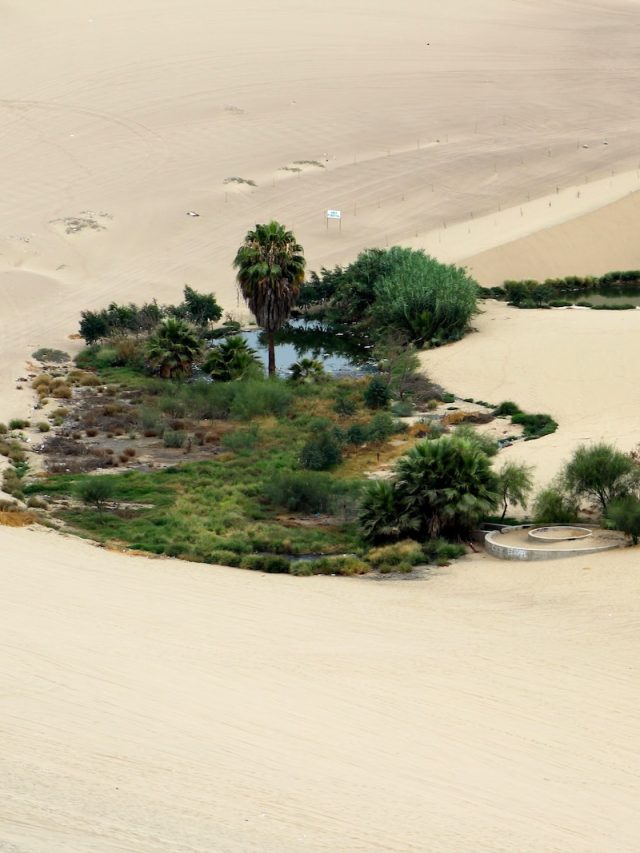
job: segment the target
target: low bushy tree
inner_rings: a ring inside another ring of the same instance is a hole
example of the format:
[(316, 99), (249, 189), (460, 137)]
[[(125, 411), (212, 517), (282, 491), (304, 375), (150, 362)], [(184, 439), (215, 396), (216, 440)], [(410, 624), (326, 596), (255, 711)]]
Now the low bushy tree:
[(602, 512), (606, 514), (607, 506), (612, 500), (629, 494), (638, 484), (638, 476), (640, 469), (631, 457), (619, 451), (611, 445), (603, 442), (589, 446), (585, 445), (578, 447), (564, 471), (564, 481), (567, 488), (578, 497), (590, 499), (596, 502)]
[(575, 497), (566, 492), (559, 480), (540, 491), (534, 500), (533, 513), (534, 521), (539, 524), (572, 524), (578, 520), (578, 503)]
[(506, 462), (498, 472), (498, 487), (503, 509), (501, 516), (502, 520), (506, 515), (509, 503), (525, 508), (533, 487), (532, 467), (514, 462)]
[(364, 400), (367, 406), (372, 409), (382, 409), (387, 407), (391, 398), (391, 392), (388, 383), (381, 377), (376, 375), (369, 382), (364, 392)]
[(620, 531), (630, 537), (633, 545), (637, 545), (640, 539), (640, 499), (633, 495), (628, 495), (611, 501), (607, 508), (606, 519), (607, 526)]
[(323, 430), (308, 440), (302, 450), (300, 458), (300, 463), (304, 468), (315, 471), (329, 470), (339, 464), (342, 459), (342, 452), (339, 443), (333, 434), (328, 430)]
[(115, 493), (115, 487), (113, 479), (109, 476), (93, 476), (80, 483), (77, 489), (78, 497), (86, 504), (94, 506), (101, 516), (108, 502), (112, 501)]

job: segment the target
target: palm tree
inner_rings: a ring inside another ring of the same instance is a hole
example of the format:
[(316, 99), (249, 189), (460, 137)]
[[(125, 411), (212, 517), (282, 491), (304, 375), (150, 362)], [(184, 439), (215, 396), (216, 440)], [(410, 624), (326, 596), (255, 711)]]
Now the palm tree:
[(361, 499), (359, 518), (362, 534), (365, 540), (372, 542), (384, 542), (398, 538), (402, 528), (401, 513), (393, 484), (385, 480), (376, 480), (367, 485)]
[(161, 322), (154, 333), (149, 339), (147, 345), (147, 356), (150, 366), (163, 378), (171, 379), (184, 377), (190, 374), (194, 363), (201, 354), (201, 343), (195, 331), (190, 325), (179, 319), (172, 317), (168, 317)]
[(256, 352), (248, 346), (247, 342), (241, 336), (231, 336), (219, 345), (210, 349), (202, 369), (216, 381), (230, 381), (238, 379), (243, 379), (251, 375), (262, 374), (262, 368)]
[(293, 381), (308, 384), (318, 381), (324, 378), (325, 374), (323, 363), (317, 359), (303, 358), (291, 365), (290, 374), (290, 379)]
[(305, 262), (302, 248), (296, 241), (294, 235), (278, 222), (272, 221), (267, 224), (257, 224), (254, 230), (248, 232), (234, 259), (234, 266), (237, 271), (237, 280), (242, 294), (258, 324), (266, 332), (268, 343), (268, 368), (270, 377), (276, 373), (274, 334), (287, 320), (298, 298), (301, 284), (304, 278)]
[(422, 532), (429, 538), (435, 538), (441, 535), (457, 538), (466, 535), (481, 518), (495, 509), (499, 501), (499, 486), (498, 477), (491, 469), (490, 460), (476, 443), (456, 437), (443, 437), (436, 440), (422, 442), (413, 447), (397, 464), (395, 486), (398, 502), (408, 517), (419, 521)]

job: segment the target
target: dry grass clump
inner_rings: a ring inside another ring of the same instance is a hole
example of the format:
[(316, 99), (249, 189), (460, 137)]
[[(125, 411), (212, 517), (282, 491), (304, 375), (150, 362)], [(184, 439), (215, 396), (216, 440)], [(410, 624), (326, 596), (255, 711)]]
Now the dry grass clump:
[(54, 398), (59, 399), (70, 399), (72, 396), (72, 392), (70, 386), (63, 380), (52, 385), (51, 390), (51, 394)]
[(27, 526), (35, 522), (35, 516), (29, 512), (16, 509), (14, 510), (0, 510), (0, 525), (5, 526), (18, 528)]

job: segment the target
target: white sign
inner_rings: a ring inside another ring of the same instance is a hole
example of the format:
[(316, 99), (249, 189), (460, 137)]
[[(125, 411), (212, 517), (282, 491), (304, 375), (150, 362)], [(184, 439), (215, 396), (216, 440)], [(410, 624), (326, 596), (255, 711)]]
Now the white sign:
[(326, 213), (326, 218), (328, 219), (332, 219), (341, 220), (341, 211), (339, 210), (327, 210)]

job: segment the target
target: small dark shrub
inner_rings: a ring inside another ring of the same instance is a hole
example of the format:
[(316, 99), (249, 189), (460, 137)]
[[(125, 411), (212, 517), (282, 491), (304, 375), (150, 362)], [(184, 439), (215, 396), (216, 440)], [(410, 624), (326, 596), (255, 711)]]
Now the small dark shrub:
[(364, 400), (367, 406), (372, 409), (379, 409), (386, 408), (389, 403), (391, 396), (391, 392), (388, 383), (378, 376), (373, 376), (364, 392)]
[(340, 394), (335, 400), (333, 408), (336, 413), (342, 416), (353, 416), (357, 410), (357, 403), (352, 397), (345, 394)]
[(29, 427), (31, 421), (23, 419), (11, 419), (9, 422), (9, 430), (17, 430)]
[(510, 401), (502, 401), (494, 410), (493, 414), (496, 416), (511, 416), (516, 415), (521, 413), (521, 409), (514, 402)]
[(327, 470), (334, 467), (339, 464), (342, 458), (342, 453), (337, 439), (328, 431), (324, 431), (309, 440), (303, 448), (300, 459), (300, 464), (305, 468), (316, 471)]
[(164, 431), (163, 438), (164, 446), (168, 448), (182, 448), (185, 444), (188, 435), (183, 431), (177, 431), (168, 429)]

